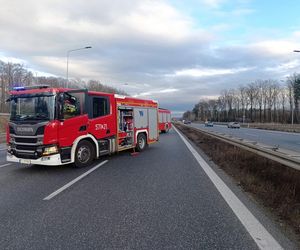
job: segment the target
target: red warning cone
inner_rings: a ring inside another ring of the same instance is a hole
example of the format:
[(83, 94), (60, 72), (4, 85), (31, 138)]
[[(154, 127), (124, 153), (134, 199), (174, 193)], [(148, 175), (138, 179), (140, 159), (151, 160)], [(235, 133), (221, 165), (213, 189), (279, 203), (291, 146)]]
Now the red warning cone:
[(140, 152), (136, 152), (134, 147), (132, 154), (131, 152), (131, 156), (137, 156), (139, 153)]

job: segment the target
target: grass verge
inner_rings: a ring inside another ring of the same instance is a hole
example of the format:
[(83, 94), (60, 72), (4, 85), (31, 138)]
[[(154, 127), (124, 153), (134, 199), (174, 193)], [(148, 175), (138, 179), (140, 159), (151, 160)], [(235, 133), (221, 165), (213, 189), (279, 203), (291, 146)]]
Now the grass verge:
[[(300, 124), (295, 124), (293, 125), (289, 124), (285, 124), (267, 123), (250, 123), (249, 126), (251, 128), (263, 129), (268, 130), (280, 131), (289, 132), (293, 132), (300, 133)], [(247, 127), (247, 125), (243, 126), (246, 127)]]
[(238, 185), (242, 187), (244, 191), (252, 194), (251, 196), (266, 207), (284, 224), (291, 227), (296, 233), (299, 241), (300, 237), (300, 171), (295, 170), (268, 159), (222, 141), (200, 132), (196, 132), (188, 127), (176, 123), (176, 127), (179, 129), (205, 153), (216, 164), (228, 174), (234, 178)]
[(4, 116), (0, 116), (0, 143), (4, 143), (6, 139), (5, 135), (6, 131), (7, 121), (8, 123), (8, 117)]

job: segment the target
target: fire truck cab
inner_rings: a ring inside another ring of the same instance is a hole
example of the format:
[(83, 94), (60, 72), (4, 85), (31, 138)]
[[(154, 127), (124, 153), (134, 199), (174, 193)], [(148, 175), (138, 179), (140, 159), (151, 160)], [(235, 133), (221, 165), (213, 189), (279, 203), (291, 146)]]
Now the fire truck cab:
[(7, 130), (7, 142), (8, 146), (7, 161), (43, 165), (59, 165), (73, 163), (78, 167), (88, 166), (93, 160), (105, 155), (128, 149), (144, 150), (146, 146), (158, 140), (158, 104), (154, 101), (116, 95), (108, 93), (88, 91), (83, 89), (48, 88), (46, 85), (28, 88), (19, 88), (11, 91), (9, 100), (11, 109), (10, 119)]

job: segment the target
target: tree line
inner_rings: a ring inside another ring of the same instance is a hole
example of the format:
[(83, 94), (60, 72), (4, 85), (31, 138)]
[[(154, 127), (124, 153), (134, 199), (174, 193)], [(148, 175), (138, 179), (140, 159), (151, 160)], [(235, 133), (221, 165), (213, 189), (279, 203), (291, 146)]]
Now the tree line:
[(201, 99), (194, 107), (191, 111), (186, 111), (183, 115), (183, 119), (204, 121), (208, 120), (220, 122), (228, 122), (232, 121), (245, 122), (276, 123), (299, 123), (300, 121), (299, 111), (300, 93), (300, 75), (295, 73), (287, 78), (284, 84), (274, 80), (257, 80), (249, 84), (240, 86), (235, 89), (223, 90), (219, 97), (210, 99)]
[[(36, 76), (22, 64), (16, 63), (6, 63), (0, 60), (0, 112), (9, 112), (9, 106), (6, 102), (9, 95), (9, 91), (15, 87), (22, 86), (44, 85), (48, 85), (50, 87), (66, 87), (67, 83), (66, 79), (61, 77), (54, 77)], [(84, 81), (80, 79), (73, 79), (68, 81), (68, 88), (87, 88), (88, 90), (127, 95), (127, 93), (119, 89), (114, 88), (107, 85), (103, 84), (98, 80), (92, 80)]]

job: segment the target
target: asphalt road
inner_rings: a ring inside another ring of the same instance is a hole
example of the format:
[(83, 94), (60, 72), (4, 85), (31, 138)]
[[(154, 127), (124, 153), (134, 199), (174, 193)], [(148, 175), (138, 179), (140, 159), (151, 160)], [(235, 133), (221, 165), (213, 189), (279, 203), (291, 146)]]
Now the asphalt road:
[[(173, 129), (169, 134), (162, 134), (159, 143), (152, 145), (146, 150), (137, 156), (133, 157), (127, 152), (99, 160), (90, 167), (81, 169), (75, 169), (70, 166), (51, 167), (39, 166), (28, 167), (17, 164), (5, 165), (5, 150), (0, 152), (0, 249), (257, 249), (257, 245), (246, 229), (200, 166), (192, 154)], [(265, 226), (284, 247), (292, 248), (293, 244), (282, 234), (275, 224), (263, 221), (268, 221), (255, 205), (235, 187), (233, 187), (244, 202), (254, 214), (258, 214)], [(50, 200), (43, 200), (50, 194), (105, 160), (109, 161)]]
[(266, 130), (249, 128), (231, 129), (224, 125), (215, 125), (212, 127), (205, 127), (204, 124), (192, 123), (190, 126), (208, 129), (208, 130), (215, 131), (231, 135), (252, 141), (256, 141), (267, 145), (274, 146), (278, 146), (281, 148), (295, 151), (300, 153), (300, 133), (294, 133), (275, 131)]

